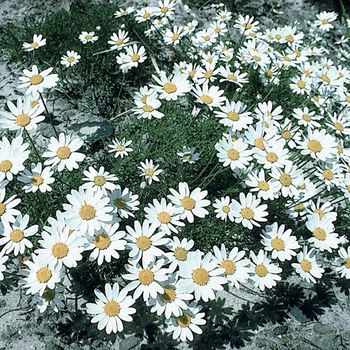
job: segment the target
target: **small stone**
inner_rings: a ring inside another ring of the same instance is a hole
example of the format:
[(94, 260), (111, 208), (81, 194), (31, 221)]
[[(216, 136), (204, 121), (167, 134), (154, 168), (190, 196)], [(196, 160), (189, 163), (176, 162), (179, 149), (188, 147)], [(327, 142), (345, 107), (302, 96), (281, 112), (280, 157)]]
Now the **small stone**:
[(127, 350), (135, 349), (139, 348), (137, 346), (141, 343), (140, 338), (134, 336), (130, 336), (120, 341), (119, 345), (119, 349), (122, 350)]
[(316, 323), (314, 326), (314, 331), (319, 334), (328, 334), (334, 332), (336, 332), (336, 330), (334, 326), (330, 324), (326, 324), (324, 325), (320, 323)]
[(273, 329), (273, 333), (276, 335), (281, 335), (285, 334), (288, 330), (288, 326), (286, 325), (280, 325), (278, 326), (277, 326)]
[(310, 322), (311, 320), (306, 317), (298, 307), (294, 306), (290, 311), (290, 312), (299, 322), (303, 324), (306, 323)]

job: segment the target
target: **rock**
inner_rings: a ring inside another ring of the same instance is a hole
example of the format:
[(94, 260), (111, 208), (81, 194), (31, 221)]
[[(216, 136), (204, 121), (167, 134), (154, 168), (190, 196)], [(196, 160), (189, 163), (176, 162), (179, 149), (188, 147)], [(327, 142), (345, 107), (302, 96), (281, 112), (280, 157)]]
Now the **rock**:
[(319, 334), (328, 334), (334, 332), (336, 332), (336, 330), (334, 326), (330, 324), (326, 324), (324, 325), (320, 323), (316, 323), (314, 327), (314, 331)]
[(306, 317), (298, 307), (294, 306), (290, 311), (290, 312), (299, 322), (303, 324), (306, 323), (310, 322), (311, 320)]
[(120, 341), (119, 345), (119, 349), (122, 350), (126, 350), (137, 349), (141, 341), (140, 338), (134, 336), (130, 336)]

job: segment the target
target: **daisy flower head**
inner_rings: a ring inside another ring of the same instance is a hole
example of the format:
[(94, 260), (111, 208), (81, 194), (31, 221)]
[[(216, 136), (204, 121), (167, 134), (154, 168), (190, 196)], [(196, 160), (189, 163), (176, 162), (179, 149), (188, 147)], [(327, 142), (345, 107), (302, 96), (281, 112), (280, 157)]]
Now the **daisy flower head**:
[(122, 159), (124, 156), (128, 156), (128, 153), (133, 151), (133, 150), (130, 146), (132, 142), (132, 140), (125, 141), (125, 138), (123, 138), (120, 142), (117, 137), (116, 139), (112, 140), (112, 144), (107, 146), (111, 149), (108, 150), (108, 153), (115, 153), (114, 157), (116, 158), (120, 156)]
[(89, 251), (92, 250), (89, 257), (89, 261), (93, 261), (97, 260), (97, 264), (100, 265), (105, 261), (110, 264), (112, 256), (115, 259), (119, 259), (120, 256), (117, 250), (121, 251), (125, 250), (126, 245), (127, 241), (124, 239), (125, 235), (125, 231), (118, 231), (119, 223), (117, 222), (112, 225), (103, 223), (101, 225), (101, 229), (97, 231), (93, 236), (85, 236), (87, 243), (84, 248), (85, 251)]
[(182, 151), (177, 151), (177, 155), (181, 158), (183, 163), (186, 163), (193, 164), (200, 159), (200, 153), (195, 153), (196, 149), (195, 147), (191, 147), (183, 146), (183, 147)]
[(56, 284), (54, 289), (46, 288), (44, 292), (41, 296), (37, 293), (38, 294), (33, 295), (32, 302), (37, 308), (40, 313), (44, 313), (47, 309), (49, 307), (57, 313), (61, 310), (63, 310), (65, 306), (66, 298), (63, 292), (67, 289), (65, 287), (59, 284)]
[(210, 200), (204, 199), (208, 193), (206, 190), (202, 191), (199, 187), (190, 192), (188, 184), (185, 182), (179, 182), (179, 190), (178, 192), (172, 188), (170, 189), (171, 195), (168, 195), (168, 197), (174, 205), (176, 209), (176, 211), (180, 216), (181, 220), (187, 219), (190, 223), (194, 223), (194, 216), (198, 217), (203, 218), (210, 213), (204, 208), (210, 204)]
[(119, 50), (123, 48), (130, 40), (129, 33), (126, 31), (120, 29), (119, 28), (118, 33), (119, 34), (113, 33), (108, 42), (108, 44), (110, 44), (111, 45), (110, 50)]
[(239, 196), (240, 202), (234, 199), (233, 199), (231, 203), (231, 207), (236, 223), (242, 223), (243, 226), (251, 230), (255, 226), (260, 226), (259, 222), (267, 221), (268, 220), (264, 217), (268, 215), (267, 208), (266, 204), (259, 205), (262, 199), (258, 199), (256, 196), (249, 193), (246, 195), (241, 192)]
[(317, 20), (314, 21), (314, 26), (315, 26), (322, 30), (320, 31), (326, 31), (326, 32), (335, 27), (330, 23), (337, 19), (337, 14), (334, 12), (328, 12), (324, 11), (316, 15), (317, 19)]
[(251, 260), (247, 259), (243, 259), (246, 251), (239, 251), (237, 247), (235, 247), (228, 253), (224, 244), (222, 244), (220, 249), (216, 246), (213, 247), (214, 255), (213, 260), (217, 262), (220, 267), (225, 269), (224, 275), (226, 278), (229, 285), (239, 289), (240, 283), (244, 284), (248, 280), (249, 276)]
[(95, 32), (91, 31), (93, 32), (82, 31), (80, 35), (79, 34), (79, 39), (84, 45), (88, 43), (89, 42), (93, 43), (98, 40), (98, 36), (95, 35)]
[(225, 276), (224, 278), (225, 269), (217, 266), (216, 260), (214, 261), (210, 252), (208, 253), (202, 258), (202, 253), (198, 250), (193, 254), (189, 254), (187, 260), (180, 263), (178, 273), (181, 278), (180, 282), (180, 286), (184, 288), (187, 293), (194, 293), (195, 298), (198, 302), (201, 298), (204, 302), (215, 299), (215, 295), (214, 291), (223, 291), (223, 284), (227, 283)]
[[(350, 279), (350, 247), (346, 248), (348, 249), (346, 250), (342, 247), (341, 247), (338, 252), (340, 259), (339, 257), (339, 262), (343, 265), (338, 267), (337, 266), (336, 270), (340, 275), (343, 278)], [(1, 257), (0, 260), (1, 262)]]
[(23, 50), (28, 52), (31, 51), (38, 49), (41, 47), (46, 45), (46, 40), (40, 33), (39, 35), (35, 34), (34, 33), (33, 38), (31, 43), (24, 42), (22, 46)]
[(233, 171), (238, 168), (239, 169), (246, 169), (252, 159), (252, 150), (248, 149), (249, 145), (240, 138), (233, 142), (231, 138), (223, 138), (215, 145), (215, 149), (218, 151), (217, 156), (220, 162), (222, 162), (224, 167), (230, 166)]
[(152, 88), (160, 94), (159, 97), (160, 99), (164, 99), (168, 101), (173, 100), (177, 100), (179, 96), (183, 96), (191, 90), (191, 84), (187, 81), (187, 77), (183, 75), (178, 72), (171, 76), (167, 77), (164, 71), (159, 72), (160, 77), (156, 76), (157, 75), (152, 75), (153, 79), (160, 85), (155, 85), (151, 84), (150, 87)]
[(41, 263), (38, 256), (32, 253), (32, 259), (23, 261), (23, 264), (28, 267), (20, 270), (20, 274), (24, 277), (19, 280), (19, 284), (24, 288), (28, 288), (25, 294), (34, 294), (39, 293), (40, 296), (42, 296), (47, 288), (51, 289), (55, 289), (55, 285), (61, 281), (65, 274), (64, 268), (61, 268), (53, 262), (49, 264)]
[(19, 254), (24, 254), (26, 248), (31, 248), (34, 246), (28, 238), (36, 234), (38, 230), (38, 226), (34, 225), (30, 227), (27, 227), (29, 222), (29, 215), (25, 214), (23, 217), (21, 213), (16, 217), (16, 221), (12, 224), (6, 223), (3, 228), (2, 238), (0, 235), (0, 246), (5, 245), (1, 248), (7, 253), (13, 252), (16, 257)]
[(192, 302), (187, 308), (187, 309), (183, 311), (182, 315), (168, 319), (165, 321), (167, 325), (166, 332), (173, 333), (173, 339), (179, 339), (184, 343), (187, 339), (192, 342), (193, 338), (193, 333), (198, 334), (202, 334), (203, 332), (199, 326), (206, 324), (206, 320), (204, 319), (205, 313), (201, 312), (202, 306), (197, 304), (196, 302)]
[(18, 88), (27, 88), (25, 95), (36, 94), (37, 92), (41, 93), (47, 88), (51, 88), (57, 85), (57, 82), (59, 79), (57, 74), (50, 74), (54, 68), (51, 67), (39, 73), (38, 67), (35, 65), (32, 66), (32, 72), (25, 68), (23, 71), (24, 76), (18, 78), (23, 83), (19, 85)]
[(32, 107), (31, 102), (32, 96), (25, 96), (24, 101), (19, 97), (17, 100), (17, 105), (15, 105), (10, 101), (7, 102), (7, 106), (10, 112), (4, 111), (0, 111), (0, 113), (3, 117), (0, 122), (1, 128), (17, 131), (16, 136), (21, 136), (24, 129), (29, 131), (37, 129), (37, 124), (44, 120), (45, 116), (41, 114), (44, 112), (44, 104), (38, 104)]
[(169, 252), (165, 252), (164, 255), (167, 259), (167, 263), (171, 263), (168, 268), (170, 273), (174, 272), (181, 262), (186, 261), (190, 252), (194, 245), (194, 241), (184, 238), (180, 241), (177, 236), (173, 236), (166, 245), (166, 248), (170, 250)]
[(259, 174), (255, 171), (249, 172), (247, 177), (245, 180), (245, 184), (249, 187), (251, 192), (257, 192), (257, 197), (265, 200), (269, 199), (272, 200), (278, 197), (279, 187), (273, 179), (267, 180), (266, 178), (264, 169), (260, 169)]
[(126, 229), (128, 233), (126, 236), (127, 242), (126, 248), (130, 250), (129, 257), (130, 257), (130, 261), (134, 264), (142, 260), (142, 265), (144, 266), (148, 265), (164, 254), (163, 250), (160, 247), (167, 244), (168, 240), (167, 238), (164, 238), (165, 233), (166, 232), (162, 231), (155, 233), (156, 227), (151, 225), (148, 220), (144, 220), (142, 224), (138, 221), (134, 221), (134, 227), (126, 226)]
[(158, 177), (159, 174), (164, 171), (162, 169), (158, 169), (160, 165), (155, 165), (152, 160), (150, 160), (146, 159), (145, 162), (140, 162), (141, 166), (137, 167), (143, 172), (139, 175), (143, 177), (147, 180), (150, 186), (153, 180), (158, 182), (160, 181)]
[(260, 21), (254, 21), (254, 17), (249, 17), (249, 15), (247, 15), (244, 17), (243, 15), (239, 15), (239, 16), (235, 21), (234, 27), (239, 29), (240, 32), (243, 33), (251, 31), (255, 32), (256, 31), (261, 28), (258, 26), (259, 22)]
[(307, 133), (307, 137), (297, 145), (297, 148), (301, 149), (301, 155), (310, 155), (314, 159), (324, 161), (331, 160), (338, 157), (337, 156), (338, 151), (336, 147), (337, 145), (335, 137), (327, 133), (326, 129), (316, 130), (311, 130), (311, 128), (308, 128)]
[(232, 222), (236, 221), (233, 215), (230, 206), (231, 202), (231, 198), (228, 196), (225, 197), (221, 197), (221, 199), (215, 199), (215, 203), (213, 203), (213, 207), (215, 208), (214, 212), (216, 213), (216, 217), (222, 220), (227, 221), (227, 217)]
[(0, 217), (1, 223), (5, 225), (9, 223), (13, 223), (16, 221), (16, 217), (20, 214), (20, 211), (14, 208), (21, 202), (21, 198), (16, 198), (16, 195), (12, 195), (12, 196), (5, 200), (6, 193), (6, 189), (4, 188), (0, 188)]
[(48, 150), (43, 153), (43, 158), (48, 158), (44, 163), (44, 165), (49, 165), (53, 167), (57, 165), (57, 169), (60, 173), (65, 167), (70, 171), (79, 168), (78, 162), (80, 162), (84, 160), (86, 156), (83, 153), (75, 152), (82, 147), (84, 143), (82, 139), (78, 137), (73, 138), (69, 135), (65, 135), (64, 133), (60, 133), (58, 139), (51, 137), (48, 147)]
[(153, 199), (153, 204), (149, 203), (144, 209), (146, 213), (146, 217), (155, 228), (159, 228), (160, 230), (165, 231), (165, 233), (169, 235), (173, 232), (174, 233), (178, 233), (177, 226), (185, 226), (185, 224), (180, 221), (180, 217), (175, 207), (172, 203), (166, 203), (166, 199), (162, 198), (160, 202), (157, 199)]
[(197, 83), (193, 89), (193, 93), (199, 103), (207, 105), (210, 110), (212, 110), (214, 106), (215, 107), (220, 107), (226, 99), (226, 97), (222, 96), (224, 92), (225, 91), (221, 90), (218, 86), (213, 85), (209, 87), (207, 82), (205, 82), (202, 86), (198, 84)]
[(135, 19), (138, 23), (140, 23), (145, 22), (150, 20), (152, 16), (154, 16), (156, 12), (156, 7), (153, 7), (147, 6), (136, 10)]
[(81, 260), (83, 257), (81, 253), (84, 251), (83, 241), (81, 236), (74, 234), (70, 234), (70, 229), (66, 226), (63, 230), (56, 226), (50, 227), (50, 232), (43, 231), (41, 235), (43, 239), (38, 241), (42, 248), (36, 249), (34, 253), (38, 255), (38, 261), (42, 264), (50, 264), (52, 263), (56, 265), (61, 269), (64, 264), (68, 268), (77, 266), (77, 262)]
[(309, 231), (311, 231), (313, 235), (312, 237), (308, 239), (308, 242), (312, 244), (313, 247), (317, 248), (321, 251), (326, 250), (331, 253), (333, 249), (337, 249), (341, 239), (338, 238), (338, 234), (334, 232), (335, 228), (332, 221), (332, 217), (325, 215), (320, 218), (319, 214), (316, 213), (309, 216), (305, 224)]
[(133, 211), (137, 211), (139, 209), (138, 206), (140, 203), (138, 200), (139, 196), (137, 194), (133, 194), (128, 188), (124, 188), (123, 190), (118, 186), (115, 190), (109, 193), (108, 196), (110, 199), (110, 205), (114, 208), (112, 212), (116, 214), (121, 218), (127, 219), (130, 215), (130, 217), (134, 217)]
[(164, 259), (160, 259), (149, 265), (131, 264), (126, 264), (125, 267), (128, 273), (122, 276), (125, 279), (130, 281), (125, 288), (129, 291), (134, 290), (133, 297), (135, 300), (143, 294), (143, 300), (146, 301), (150, 298), (156, 298), (158, 293), (163, 295), (164, 290), (160, 283), (168, 279), (168, 270), (165, 268), (163, 268), (164, 264)]
[(167, 29), (165, 33), (164, 34), (164, 42), (169, 45), (178, 45), (180, 42), (180, 40), (185, 34), (184, 28), (181, 26), (173, 25), (175, 26), (171, 29)]
[(323, 117), (318, 115), (315, 115), (316, 111), (310, 111), (308, 107), (304, 107), (304, 109), (296, 108), (293, 109), (293, 117), (295, 117), (298, 123), (298, 125), (302, 126), (306, 126), (312, 129), (315, 128), (319, 128), (321, 125), (318, 121), (323, 119)]
[(72, 229), (80, 231), (81, 235), (94, 235), (96, 231), (101, 229), (101, 223), (109, 223), (113, 217), (110, 213), (113, 209), (112, 207), (108, 205), (110, 200), (108, 197), (104, 196), (102, 192), (96, 192), (91, 189), (84, 190), (80, 186), (79, 191), (73, 190), (72, 189), (71, 194), (67, 194), (67, 199), (70, 204), (62, 204), (65, 211), (64, 215), (67, 225)]
[(6, 270), (6, 266), (5, 263), (9, 258), (9, 256), (7, 255), (5, 255), (5, 250), (3, 249), (1, 250), (0, 251), (0, 281), (4, 280), (4, 276), (3, 272)]
[(163, 294), (158, 294), (156, 298), (151, 298), (147, 301), (147, 305), (151, 307), (151, 312), (156, 312), (158, 316), (164, 314), (167, 320), (173, 315), (176, 317), (182, 315), (183, 311), (188, 308), (187, 301), (193, 299), (193, 295), (185, 292), (183, 288), (179, 287), (178, 279), (178, 275), (176, 273), (171, 275), (167, 280), (160, 283), (164, 290)]
[(118, 185), (116, 185), (110, 181), (118, 181), (118, 178), (113, 174), (111, 174), (105, 170), (102, 165), (97, 172), (91, 165), (88, 171), (85, 169), (84, 174), (86, 177), (82, 179), (87, 182), (82, 185), (82, 189), (87, 189), (91, 188), (94, 191), (101, 191), (105, 195), (107, 195), (108, 191), (112, 191), (116, 189)]
[(130, 14), (135, 11), (135, 10), (134, 6), (130, 6), (126, 8), (121, 8), (114, 13), (114, 17), (117, 18), (129, 15)]
[(308, 282), (316, 283), (316, 278), (321, 278), (325, 270), (317, 263), (316, 256), (316, 251), (313, 247), (309, 252), (306, 245), (304, 246), (302, 251), (297, 254), (297, 259), (298, 263), (292, 263), (291, 265), (302, 278)]
[[(139, 47), (135, 44), (132, 45), (134, 46), (128, 46), (125, 48), (126, 52), (125, 55), (119, 56), (117, 56), (117, 63), (120, 64), (120, 67), (122, 70), (127, 69), (127, 70), (133, 67), (137, 67), (140, 63), (144, 62), (147, 58), (146, 51), (143, 45)], [(122, 57), (122, 59), (118, 58), (118, 57)]]
[(56, 180), (52, 176), (54, 172), (51, 167), (47, 167), (43, 168), (42, 163), (36, 163), (38, 164), (31, 163), (31, 170), (25, 169), (20, 174), (17, 179), (21, 182), (26, 183), (22, 188), (26, 193), (31, 192), (35, 193), (38, 190), (43, 193), (47, 191), (49, 192), (53, 191), (50, 185)]
[(19, 136), (15, 138), (10, 142), (4, 135), (0, 143), (0, 182), (7, 178), (8, 182), (13, 180), (13, 176), (18, 174), (20, 171), (24, 170), (24, 163), (29, 157), (30, 152), (28, 143), (23, 143), (23, 137)]
[(68, 50), (66, 55), (63, 55), (61, 58), (61, 64), (67, 67), (70, 67), (76, 65), (79, 61), (81, 57), (77, 52)]
[(283, 262), (286, 260), (291, 260), (293, 256), (298, 255), (294, 250), (301, 248), (295, 236), (291, 236), (292, 230), (290, 229), (285, 230), (285, 225), (283, 224), (278, 227), (278, 224), (275, 222), (271, 225), (266, 226), (261, 237), (264, 238), (260, 241), (265, 247), (264, 249), (269, 252), (272, 252), (272, 259), (277, 259)]
[(251, 250), (250, 255), (252, 262), (251, 271), (251, 275), (250, 277), (253, 281), (255, 287), (259, 287), (260, 290), (263, 291), (267, 288), (271, 288), (275, 286), (277, 281), (281, 280), (281, 276), (277, 275), (282, 272), (282, 270), (277, 263), (271, 263), (271, 259), (267, 258), (267, 253), (262, 250), (260, 250), (257, 255)]
[(159, 119), (163, 117), (165, 115), (157, 109), (161, 106), (161, 103), (157, 97), (148, 96), (147, 99), (135, 100), (136, 107), (134, 109), (133, 107), (133, 112), (137, 115), (138, 119), (142, 118), (151, 120), (153, 118)]
[(126, 288), (120, 289), (119, 283), (114, 283), (112, 287), (108, 282), (105, 286), (105, 293), (103, 293), (97, 289), (93, 290), (97, 298), (95, 303), (86, 303), (87, 313), (94, 315), (91, 321), (93, 323), (98, 323), (97, 327), (100, 331), (105, 328), (107, 334), (113, 333), (122, 332), (124, 328), (122, 321), (128, 322), (132, 322), (133, 318), (129, 315), (136, 313), (136, 309), (131, 306), (136, 302), (132, 297), (128, 295)]

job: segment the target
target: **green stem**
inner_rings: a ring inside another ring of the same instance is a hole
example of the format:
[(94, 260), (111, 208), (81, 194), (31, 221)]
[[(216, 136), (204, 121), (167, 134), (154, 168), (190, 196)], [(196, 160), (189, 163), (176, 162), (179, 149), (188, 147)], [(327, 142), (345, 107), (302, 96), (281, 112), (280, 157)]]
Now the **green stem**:
[(43, 104), (46, 112), (47, 114), (47, 116), (52, 127), (57, 138), (59, 137), (56, 129), (54, 125), (54, 122), (51, 114), (48, 109), (44, 99), (42, 95), (43, 94), (39, 92), (39, 94), (41, 98)]
[(41, 163), (43, 160), (39, 153), (35, 144), (28, 131), (24, 128), (25, 135), (26, 135), (30, 142), (37, 156)]

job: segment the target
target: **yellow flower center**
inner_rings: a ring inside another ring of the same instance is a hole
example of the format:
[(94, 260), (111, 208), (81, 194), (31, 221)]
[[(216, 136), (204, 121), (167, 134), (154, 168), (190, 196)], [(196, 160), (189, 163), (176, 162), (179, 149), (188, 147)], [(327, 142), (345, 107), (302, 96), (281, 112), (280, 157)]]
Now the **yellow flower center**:
[(75, 61), (75, 57), (73, 56), (69, 56), (67, 59), (68, 62), (71, 63)]
[(167, 224), (171, 222), (171, 215), (169, 213), (162, 211), (164, 212), (160, 212), (157, 217), (159, 221), (163, 224)]
[(147, 236), (139, 236), (136, 241), (136, 245), (140, 250), (144, 251), (148, 250), (151, 246), (152, 244), (151, 239)]
[(318, 227), (313, 230), (313, 234), (318, 240), (323, 241), (326, 239), (326, 232), (320, 227)]
[(154, 108), (150, 105), (145, 104), (142, 108), (144, 112), (148, 112), (149, 113), (154, 111)]
[(122, 145), (118, 145), (116, 148), (118, 152), (122, 152), (123, 151), (125, 147)]
[(287, 36), (285, 37), (288, 42), (294, 42), (294, 38), (291, 34), (287, 34), (289, 35), (285, 35)]
[(0, 171), (5, 173), (11, 169), (13, 165), (11, 161), (9, 160), (3, 160), (0, 164)]
[(40, 45), (36, 42), (33, 42), (30, 44), (31, 48), (35, 48), (39, 46)]
[(348, 269), (350, 269), (350, 258), (346, 258), (348, 259), (345, 259), (344, 264), (344, 266)]
[(136, 54), (134, 54), (131, 56), (131, 60), (134, 62), (136, 62), (140, 59), (140, 55)]
[(278, 34), (278, 32), (275, 36), (276, 39), (279, 40), (282, 38), (281, 34)]
[(37, 281), (41, 283), (45, 283), (49, 281), (52, 276), (52, 272), (51, 271), (47, 266), (43, 266), (37, 271), (36, 275)]
[(310, 122), (312, 119), (309, 115), (305, 114), (302, 115), (303, 120), (307, 121), (305, 122)]
[(98, 248), (100, 250), (104, 250), (108, 248), (111, 242), (110, 238), (107, 233), (102, 233), (97, 235), (96, 236), (93, 242), (97, 249)]
[(253, 210), (252, 209), (248, 207), (243, 207), (245, 208), (242, 208), (240, 212), (243, 218), (249, 220), (253, 219), (254, 215), (255, 215)]
[(332, 180), (334, 176), (332, 171), (329, 169), (324, 169), (322, 173), (323, 177), (327, 180)]
[(139, 273), (138, 277), (139, 281), (142, 285), (150, 285), (154, 280), (154, 273), (149, 269), (142, 269)]
[(165, 13), (170, 9), (166, 6), (163, 6), (160, 11), (162, 12), (160, 13)]
[(84, 203), (81, 207), (79, 211), (79, 213), (80, 217), (84, 220), (90, 220), (94, 218), (96, 214), (96, 210), (95, 207), (89, 204), (86, 204), (85, 200)]
[(127, 202), (122, 198), (116, 198), (113, 203), (114, 203), (115, 206), (119, 209), (123, 209), (127, 207)]
[(0, 216), (1, 216), (5, 213), (6, 209), (6, 205), (4, 203), (0, 203)]
[(149, 168), (145, 169), (145, 174), (150, 177), (152, 177), (154, 174), (154, 170)]
[(323, 74), (322, 73), (321, 78), (325, 83), (330, 83), (331, 81), (329, 77), (327, 75)]
[(304, 81), (300, 80), (297, 82), (297, 86), (301, 89), (304, 89), (306, 87), (306, 83)]
[(112, 299), (105, 304), (103, 308), (106, 315), (110, 317), (114, 317), (118, 315), (120, 312), (120, 304)]
[(184, 311), (183, 315), (176, 317), (176, 321), (179, 327), (180, 326), (182, 328), (188, 328), (191, 323), (191, 318), (189, 314), (185, 312)]
[(300, 204), (296, 204), (293, 209), (294, 209), (295, 212), (300, 212), (304, 210), (304, 204), (302, 203), (298, 203)]
[(284, 173), (283, 172), (280, 176), (279, 180), (282, 185), (285, 186), (290, 186), (292, 183), (292, 179), (291, 175)]
[(278, 160), (278, 156), (275, 154), (277, 153), (271, 152), (266, 155), (266, 160), (269, 162), (273, 163), (277, 161)]
[(328, 23), (328, 20), (326, 19), (322, 19), (321, 23), (324, 25)]
[(22, 230), (18, 229), (13, 230), (10, 234), (10, 240), (16, 243), (19, 243), (24, 238), (24, 234)]
[(259, 181), (258, 184), (258, 188), (263, 191), (268, 191), (270, 187), (268, 183), (265, 181)]
[(284, 249), (285, 248), (285, 244), (283, 240), (280, 238), (276, 237), (271, 240), (271, 245), (275, 250), (280, 251)]
[(344, 132), (344, 128), (342, 124), (338, 122), (336, 122), (335, 121), (334, 126), (337, 130), (342, 132), (343, 130)]
[(183, 157), (187, 160), (193, 159), (192, 158), (192, 154), (188, 153), (189, 154), (184, 154)]
[(43, 82), (44, 78), (39, 74), (38, 75), (34, 75), (31, 77), (30, 78), (30, 83), (33, 85), (38, 85)]
[(175, 33), (174, 35), (173, 33), (172, 40), (175, 41), (179, 39), (179, 34)]
[(29, 116), (25, 113), (22, 113), (16, 116), (16, 121), (15, 121), (17, 125), (21, 127), (25, 127), (29, 124), (31, 120)]
[(118, 40), (117, 38), (116, 45), (120, 46), (119, 45), (123, 44), (123, 39), (119, 38)]
[(311, 152), (317, 153), (321, 151), (322, 150), (322, 146), (320, 142), (316, 140), (310, 140), (307, 145)]
[(33, 175), (31, 179), (31, 184), (34, 186), (40, 186), (43, 182), (43, 177), (39, 175)]
[(312, 267), (312, 265), (310, 261), (305, 259), (303, 259), (300, 263), (301, 267), (303, 271), (307, 272), (311, 271)]
[(87, 41), (91, 40), (92, 38), (92, 36), (90, 35), (86, 35), (85, 38)]
[(146, 19), (150, 17), (150, 13), (147, 12), (143, 14), (143, 18)]
[(173, 93), (177, 91), (177, 86), (175, 84), (168, 82), (163, 85), (163, 87), (164, 91), (168, 93), (169, 94)]
[(94, 181), (93, 181), (96, 186), (103, 186), (106, 182), (106, 178), (103, 176), (99, 175), (94, 177)]
[(292, 59), (287, 56), (283, 56), (283, 59), (288, 62), (292, 61)]
[(192, 210), (195, 206), (196, 202), (191, 197), (187, 196), (186, 196), (181, 199), (181, 206), (186, 210)]
[(231, 111), (227, 113), (227, 118), (233, 121), (238, 121), (240, 118), (239, 114), (233, 111)]
[(208, 35), (207, 35), (203, 37), (204, 41), (209, 41), (210, 40), (210, 36)]
[(39, 101), (37, 100), (32, 100), (30, 103), (30, 107), (33, 108), (39, 104)]
[(202, 101), (203, 102), (207, 104), (211, 104), (213, 102), (213, 98), (208, 95), (203, 94), (200, 98)]
[(252, 58), (256, 61), (258, 62), (262, 60), (261, 59), (259, 56), (255, 55), (253, 55)]
[(240, 155), (240, 153), (234, 149), (231, 149), (227, 151), (227, 154), (228, 158), (234, 161), (239, 159)]
[(63, 242), (59, 242), (54, 244), (51, 250), (54, 257), (58, 259), (62, 259), (62, 258), (66, 257), (69, 251), (69, 250), (68, 246), (64, 243)]
[(322, 219), (323, 215), (324, 217), (324, 212), (323, 211), (319, 209), (315, 209), (313, 212), (318, 214), (320, 219)]
[(176, 259), (180, 261), (184, 261), (188, 259), (187, 258), (188, 251), (182, 247), (177, 247), (174, 251), (174, 255)]
[(265, 149), (264, 144), (264, 138), (260, 137), (258, 138), (256, 138), (254, 142), (254, 145), (258, 148), (262, 150), (264, 150)]
[(236, 76), (232, 74), (228, 74), (227, 79), (231, 81), (237, 81), (237, 77)]
[(71, 150), (66, 146), (62, 146), (58, 148), (56, 152), (57, 157), (61, 159), (67, 159), (69, 158), (71, 154)]
[(174, 301), (176, 297), (176, 292), (174, 287), (168, 285), (164, 287), (163, 286), (164, 292), (164, 293), (159, 295), (160, 299), (165, 303), (170, 303)]
[(291, 132), (288, 130), (283, 130), (281, 134), (282, 138), (286, 140), (291, 138)]
[(201, 286), (203, 286), (207, 284), (209, 282), (210, 278), (209, 274), (207, 270), (203, 268), (196, 268), (192, 273), (192, 278), (195, 283)]
[(222, 211), (227, 214), (228, 213), (229, 213), (231, 209), (230, 208), (230, 207), (226, 205), (222, 207)]
[(205, 80), (206, 79), (210, 79), (212, 76), (212, 72), (210, 71), (206, 71), (204, 75)]
[(223, 260), (220, 264), (220, 267), (225, 269), (225, 274), (227, 275), (231, 275), (235, 273), (236, 271), (236, 266), (234, 262), (232, 260), (226, 259), (227, 260)]
[(255, 273), (260, 277), (265, 277), (268, 273), (268, 271), (265, 265), (261, 264), (257, 264), (255, 268)]

